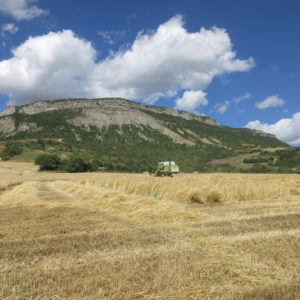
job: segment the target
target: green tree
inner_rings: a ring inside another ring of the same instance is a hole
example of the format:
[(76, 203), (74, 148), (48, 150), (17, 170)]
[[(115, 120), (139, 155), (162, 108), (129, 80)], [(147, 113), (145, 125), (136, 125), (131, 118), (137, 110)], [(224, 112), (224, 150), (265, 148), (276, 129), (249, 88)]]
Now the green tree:
[(2, 160), (8, 160), (17, 155), (21, 154), (23, 152), (23, 148), (21, 144), (19, 143), (15, 143), (8, 142), (5, 146), (0, 156), (1, 156)]
[(91, 159), (88, 154), (79, 152), (76, 152), (71, 154), (67, 160), (65, 160), (64, 165), (64, 169), (69, 172), (85, 172), (94, 171), (98, 169), (99, 169), (99, 165), (96, 160), (91, 160)]
[(43, 140), (39, 138), (38, 137), (37, 143), (42, 150), (45, 151), (45, 144)]
[(35, 164), (39, 165), (39, 169), (42, 170), (56, 170), (60, 167), (61, 163), (61, 161), (59, 157), (57, 155), (53, 154), (43, 154), (39, 156), (38, 156), (35, 161)]

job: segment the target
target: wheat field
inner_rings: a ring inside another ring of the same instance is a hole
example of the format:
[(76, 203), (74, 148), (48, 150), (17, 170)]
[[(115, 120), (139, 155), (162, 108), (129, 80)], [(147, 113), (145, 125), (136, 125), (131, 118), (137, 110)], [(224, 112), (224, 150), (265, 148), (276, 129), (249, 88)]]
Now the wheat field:
[(0, 299), (300, 299), (300, 175), (218, 174), (180, 174), (172, 178), (156, 178), (141, 174), (118, 174), (90, 173), (84, 174), (42, 173), (29, 163), (0, 163)]

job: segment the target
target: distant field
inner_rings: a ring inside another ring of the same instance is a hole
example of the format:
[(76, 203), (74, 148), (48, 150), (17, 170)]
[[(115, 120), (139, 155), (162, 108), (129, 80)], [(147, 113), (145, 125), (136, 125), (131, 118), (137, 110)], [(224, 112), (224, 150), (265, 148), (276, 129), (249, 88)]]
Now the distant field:
[(300, 175), (226, 174), (180, 174), (173, 178), (154, 178), (147, 175), (90, 173), (86, 174), (40, 173), (31, 163), (0, 162), (0, 299), (300, 299)]
[(243, 163), (243, 161), (246, 157), (247, 158), (253, 157), (253, 154), (240, 154), (240, 155), (233, 157), (231, 157), (220, 159), (215, 160), (208, 163), (209, 164), (213, 165), (226, 164), (230, 164), (233, 166), (241, 168), (249, 168), (252, 166)]

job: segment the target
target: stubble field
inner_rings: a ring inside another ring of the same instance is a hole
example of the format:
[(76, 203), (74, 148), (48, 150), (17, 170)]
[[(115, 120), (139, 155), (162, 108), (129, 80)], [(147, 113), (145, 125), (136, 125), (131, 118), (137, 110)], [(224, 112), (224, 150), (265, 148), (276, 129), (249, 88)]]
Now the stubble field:
[(180, 174), (173, 178), (154, 178), (147, 175), (90, 173), (86, 174), (44, 173), (37, 172), (36, 167), (25, 163), (0, 163), (0, 299), (300, 299), (300, 175), (216, 174)]

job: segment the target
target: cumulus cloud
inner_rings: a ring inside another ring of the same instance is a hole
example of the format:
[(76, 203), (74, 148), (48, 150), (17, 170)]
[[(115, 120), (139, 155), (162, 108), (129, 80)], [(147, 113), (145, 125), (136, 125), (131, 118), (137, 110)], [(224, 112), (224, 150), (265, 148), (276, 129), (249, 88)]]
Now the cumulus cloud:
[(133, 43), (129, 48), (110, 54), (106, 59), (96, 62), (96, 51), (89, 42), (76, 36), (72, 31), (68, 30), (30, 38), (21, 45), (12, 51), (13, 57), (0, 62), (0, 91), (10, 96), (11, 101), (18, 104), (29, 102), (43, 98), (52, 99), (59, 97), (122, 97), (152, 103), (163, 97), (176, 97), (179, 92), (184, 91), (183, 97), (175, 101), (178, 108), (194, 110), (197, 105), (203, 105), (205, 97), (204, 89), (209, 85), (216, 76), (233, 72), (250, 70), (255, 64), (252, 58), (244, 60), (236, 58), (236, 54), (232, 49), (232, 44), (226, 30), (215, 27), (208, 29), (202, 28), (197, 32), (192, 33), (186, 32), (181, 16), (175, 16), (167, 22), (159, 26), (157, 30), (149, 33), (140, 32)]
[(209, 30), (202, 28), (199, 32), (193, 33), (189, 33), (184, 29), (181, 17), (177, 16), (158, 27), (156, 32), (148, 34), (140, 33), (129, 50), (116, 53), (111, 57), (100, 63), (97, 67), (96, 74), (101, 75), (101, 81), (94, 81), (98, 88), (103, 90), (103, 81), (107, 83), (105, 87), (110, 91), (115, 90), (120, 93), (132, 98), (144, 98), (158, 92), (165, 94), (170, 90), (191, 90), (195, 91), (205, 89), (211, 82), (215, 76), (228, 72), (241, 71), (248, 71), (253, 65), (253, 61), (251, 58), (247, 60), (240, 60), (235, 58), (235, 54), (231, 49), (231, 43), (228, 35), (225, 30), (217, 28), (213, 28)]
[(292, 118), (282, 119), (277, 122), (273, 124), (262, 123), (258, 120), (249, 122), (245, 127), (252, 129), (260, 130), (265, 132), (268, 133), (275, 134), (277, 138), (288, 143), (292, 145), (299, 145), (300, 143), (300, 112), (299, 112), (295, 114), (294, 114)]
[(255, 105), (255, 107), (261, 110), (264, 109), (268, 108), (273, 107), (283, 106), (285, 103), (285, 101), (277, 95), (273, 95), (266, 98), (266, 99), (261, 102), (257, 102)]
[(0, 0), (0, 12), (10, 15), (16, 20), (18, 21), (25, 20), (29, 20), (48, 14), (48, 12), (37, 7), (34, 3), (39, 1), (37, 0)]
[(12, 103), (20, 104), (39, 99), (53, 99), (62, 97), (87, 96), (93, 95), (89, 91), (88, 77), (95, 66), (95, 59), (96, 53), (91, 44), (88, 42), (75, 37), (71, 31), (67, 30), (59, 33), (50, 33), (46, 35), (28, 39), (25, 43), (12, 51), (13, 55), (13, 59), (5, 60), (0, 62), (0, 92), (9, 95)]
[(222, 114), (226, 112), (230, 106), (230, 101), (227, 100), (223, 103), (219, 103), (215, 105), (215, 108), (218, 113)]
[(188, 91), (184, 92), (183, 96), (180, 98), (176, 100), (176, 109), (184, 110), (192, 112), (195, 112), (196, 108), (197, 108), (201, 105), (203, 106), (208, 105), (208, 102), (206, 98), (206, 93), (203, 93), (205, 92), (198, 90), (200, 91)]
[(7, 33), (10, 34), (15, 34), (17, 33), (19, 29), (15, 24), (11, 23), (6, 23), (8, 24), (3, 24), (1, 27), (1, 35), (3, 36), (7, 34)]

